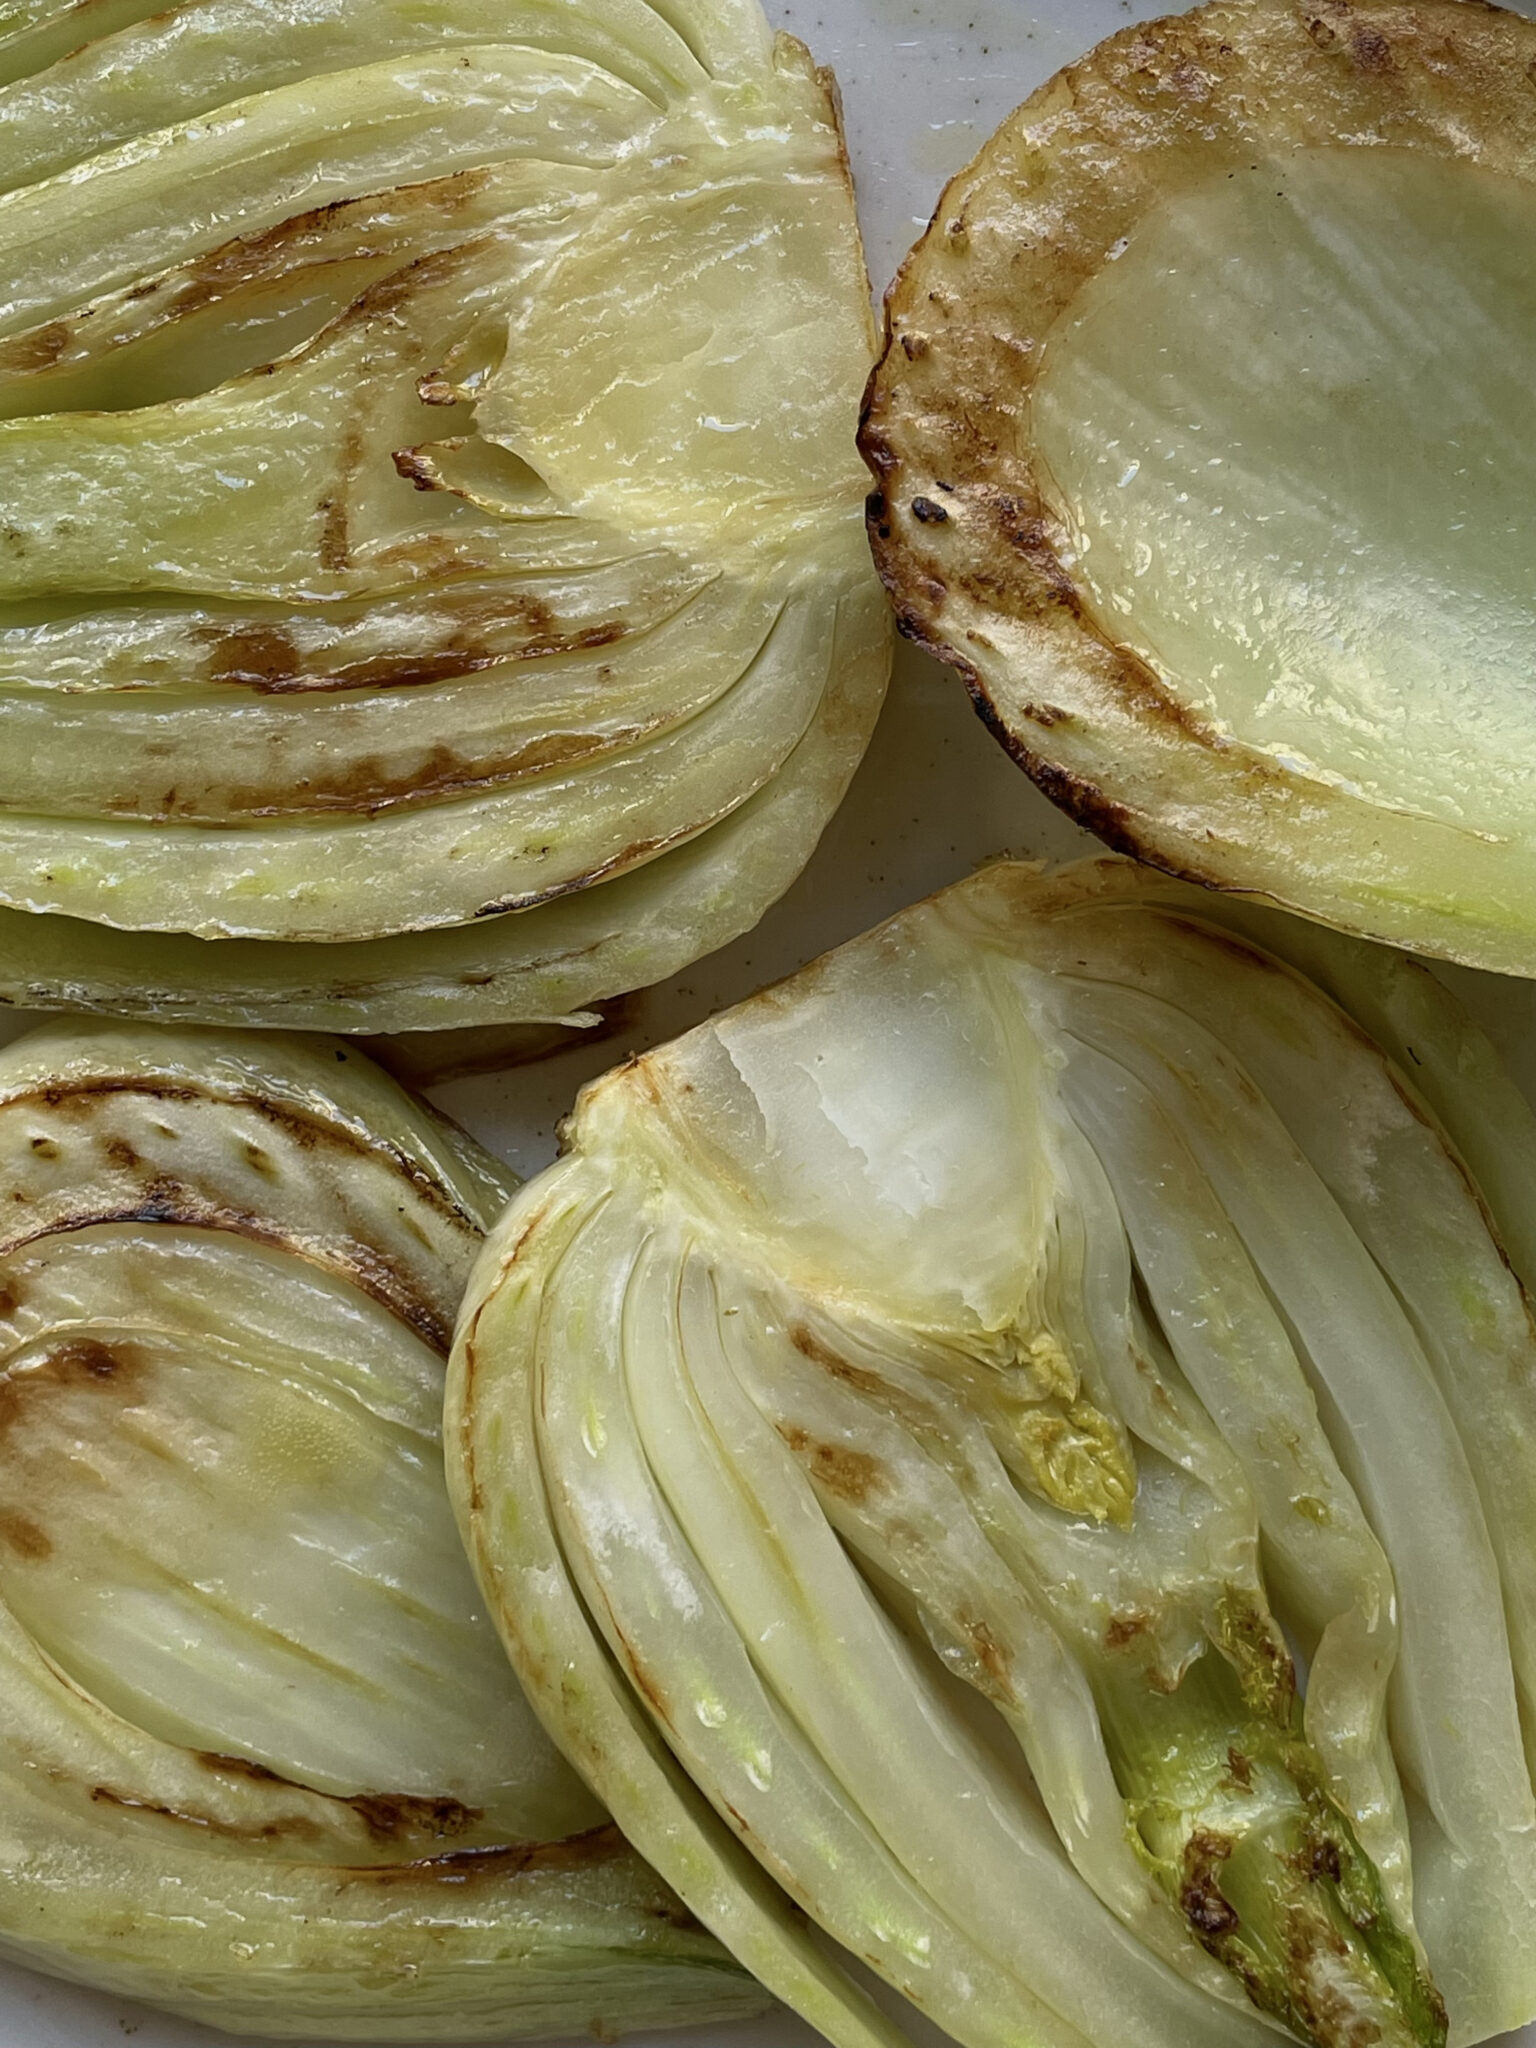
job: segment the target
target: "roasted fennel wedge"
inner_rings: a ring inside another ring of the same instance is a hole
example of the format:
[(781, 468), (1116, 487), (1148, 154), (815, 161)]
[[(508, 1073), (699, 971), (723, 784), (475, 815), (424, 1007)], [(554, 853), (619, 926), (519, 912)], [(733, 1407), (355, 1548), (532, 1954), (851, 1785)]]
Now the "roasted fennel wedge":
[(882, 569), (908, 630), (961, 670), (989, 723), (1044, 790), (1117, 847), (1191, 878), (1268, 897), (1341, 927), (1504, 972), (1536, 974), (1536, 746), (1528, 683), (1536, 646), (1530, 586), (1536, 291), (1527, 254), (1536, 224), (1536, 25), (1516, 14), (1456, 0), (1233, 0), (1124, 30), (1035, 94), (952, 184), (891, 294), (887, 353), (872, 394), (864, 446), (882, 484), (872, 528)]
[(509, 1189), (495, 1162), (360, 1056), (334, 1041), (86, 1026), (35, 1031), (0, 1055), (0, 1843), (0, 1954), (237, 2032), (376, 2041), (530, 2039), (746, 2016), (765, 1998), (630, 1849), (542, 1731), (513, 1679), (464, 1559), (441, 1475), (442, 1362), (465, 1273)]
[[(750, 1850), (784, 1895), (969, 2048), (1229, 2048), (1287, 2031), (1315, 2047), (1476, 2041), (1536, 2016), (1536, 1809), (1522, 1728), (1536, 1701), (1536, 1333), (1483, 1201), (1525, 1203), (1536, 1121), (1454, 1000), (1424, 969), (1356, 941), (1113, 861), (1050, 876), (1003, 864), (953, 888), (585, 1091), (561, 1162), (520, 1191), (471, 1278), (449, 1375), (449, 1476), (475, 1567), (538, 1712), (634, 1841), (741, 1957), (782, 1990), (721, 1876), (726, 1848)], [(1465, 1163), (1506, 1159), (1478, 1192)]]
[(751, 925), (804, 863), (862, 752), (886, 681), (889, 629), (863, 538), (855, 416), (875, 343), (833, 88), (798, 43), (771, 35), (754, 0), (398, 4), (400, 0), (193, 0), (143, 20), (104, 14), (99, 40), (59, 53), (42, 18), (17, 27), (16, 74), (0, 88), (0, 909), (18, 936), (3, 947), (0, 995), (187, 1019), (391, 1030), (558, 1017), (662, 976)]

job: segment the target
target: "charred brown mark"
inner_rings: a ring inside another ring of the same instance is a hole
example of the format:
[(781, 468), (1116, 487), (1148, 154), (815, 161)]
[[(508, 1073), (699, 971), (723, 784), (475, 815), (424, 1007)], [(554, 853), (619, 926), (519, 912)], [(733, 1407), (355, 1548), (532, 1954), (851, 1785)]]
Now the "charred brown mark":
[(231, 1822), (215, 1815), (143, 1799), (108, 1785), (95, 1785), (89, 1793), (92, 1803), (168, 1821), (218, 1838), (249, 1842), (312, 1841), (323, 1838), (323, 1830), (310, 1818), (300, 1815), (288, 1815), (258, 1824)]
[(1350, 53), (1356, 65), (1363, 71), (1379, 74), (1390, 72), (1398, 68), (1388, 38), (1377, 29), (1361, 27), (1350, 38)]
[[(227, 1232), (306, 1258), (333, 1271), (375, 1299), (422, 1338), (439, 1356), (446, 1357), (452, 1341), (452, 1314), (423, 1298), (408, 1275), (377, 1249), (355, 1238), (300, 1247), (262, 1215), (215, 1200), (188, 1184), (161, 1175), (149, 1181), (138, 1200), (50, 1219), (35, 1237), (117, 1223), (163, 1224)], [(450, 1202), (446, 1192), (392, 1152), (390, 1157), (457, 1228), (478, 1240), (480, 1232)], [(250, 1106), (273, 1113), (275, 1120), (285, 1113), (276, 1106), (254, 1101)], [(370, 1148), (360, 1142), (337, 1148), (365, 1154)], [(0, 1381), (0, 1426), (4, 1421), (5, 1382)], [(349, 1136), (326, 1126), (325, 1141)]]
[(1184, 1847), (1179, 1896), (1181, 1910), (1196, 1936), (1206, 1948), (1218, 1947), (1223, 1938), (1232, 1935), (1240, 1925), (1239, 1916), (1220, 1891), (1220, 1871), (1234, 1850), (1232, 1840), (1208, 1830), (1196, 1830)]
[(1315, 1883), (1326, 1882), (1336, 1884), (1342, 1879), (1343, 1860), (1339, 1843), (1327, 1832), (1310, 1828), (1303, 1842), (1290, 1858), (1292, 1866), (1307, 1881)]
[(128, 1140), (120, 1137), (114, 1137), (107, 1140), (104, 1149), (107, 1160), (114, 1166), (126, 1171), (136, 1168), (141, 1162), (139, 1154)]
[(356, 1813), (376, 1841), (387, 1842), (406, 1836), (425, 1834), (437, 1839), (449, 1839), (470, 1831), (483, 1817), (483, 1812), (449, 1798), (433, 1798), (396, 1794), (353, 1795), (342, 1802)]
[(360, 429), (355, 424), (346, 431), (341, 444), (338, 481), (334, 491), (321, 498), (317, 507), (321, 521), (318, 545), (319, 558), (324, 567), (336, 572), (344, 571), (350, 563), (348, 494), (351, 482), (363, 460), (365, 449)]
[[(305, 246), (330, 241), (354, 220), (375, 226), (369, 215), (378, 209), (377, 196), (336, 200), (295, 215), (268, 229), (234, 238), (187, 263), (179, 273), (180, 310), (216, 299), (240, 286), (291, 267), (296, 252), (311, 253)], [(489, 173), (474, 168), (446, 178), (399, 189), (390, 196), (395, 205), (418, 211), (427, 209), (450, 215), (464, 208), (484, 187)], [(393, 228), (386, 222), (371, 247), (365, 246), (348, 255), (373, 256), (385, 254), (393, 236), (403, 236), (407, 227)]]
[(917, 496), (911, 502), (912, 515), (922, 524), (947, 524), (951, 515), (944, 506), (924, 496)]
[(14, 1284), (0, 1281), (0, 1318), (8, 1318), (16, 1315), (22, 1304), (22, 1297)]
[(0, 375), (22, 375), (35, 374), (53, 367), (69, 349), (75, 331), (67, 321), (52, 321), (0, 344)]
[(630, 622), (621, 616), (566, 630), (550, 607), (533, 592), (499, 590), (493, 602), (450, 610), (440, 645), (414, 653), (336, 664), (324, 651), (308, 656), (282, 627), (255, 625), (236, 628), (200, 628), (194, 636), (208, 646), (202, 670), (209, 683), (273, 695), (397, 690), (429, 687), (509, 662), (547, 659), (616, 644), (631, 632)]
[[(495, 917), (532, 908), (579, 892), (596, 883), (640, 865), (692, 834), (683, 828), (675, 832), (635, 841), (615, 855), (574, 876), (546, 888), (528, 890), (481, 905), (473, 913), (474, 919)], [(713, 818), (703, 821), (712, 824)]]
[(255, 1782), (290, 1786), (295, 1789), (292, 1782), (267, 1767), (246, 1758), (214, 1752), (195, 1752), (190, 1752), (194, 1761), (215, 1774), (241, 1777)]
[[(444, 744), (432, 748), (425, 757), (399, 770), (369, 756), (325, 778), (313, 778), (297, 785), (231, 787), (225, 799), (228, 810), (249, 818), (335, 812), (373, 816), (496, 788), (514, 780), (610, 751), (642, 736), (640, 727), (609, 733), (551, 733), (507, 754), (478, 761), (466, 760)], [(136, 804), (132, 815), (143, 815)]]
[(670, 1708), (659, 1683), (626, 1643), (626, 1662), (631, 1680), (663, 1726), (671, 1726)]
[(300, 1149), (317, 1152), (333, 1150), (359, 1157), (382, 1156), (410, 1182), (427, 1203), (455, 1225), (478, 1238), (481, 1233), (445, 1184), (391, 1144), (371, 1140), (342, 1123), (270, 1097), (235, 1088), (224, 1094), (145, 1076), (96, 1075), (67, 1083), (55, 1082), (12, 1098), (12, 1102), (36, 1100), (53, 1110), (75, 1115), (91, 1115), (100, 1098), (127, 1095), (180, 1104), (207, 1103), (248, 1109), (282, 1130)]
[(1234, 1746), (1229, 1746), (1227, 1755), (1229, 1776), (1234, 1785), (1244, 1791), (1251, 1791), (1253, 1787), (1253, 1761)]
[(53, 1554), (53, 1542), (40, 1527), (26, 1518), (10, 1511), (0, 1510), (0, 1543), (27, 1562), (42, 1562)]
[(399, 476), (420, 492), (432, 492), (447, 489), (446, 484), (436, 467), (426, 460), (419, 448), (404, 448), (392, 452), (392, 462)]
[(141, 1389), (145, 1368), (144, 1361), (136, 1351), (119, 1343), (115, 1348), (94, 1339), (78, 1337), (56, 1345), (39, 1361), (0, 1375), (0, 1436), (14, 1428), (24, 1412), (26, 1400), (47, 1389), (109, 1388), (118, 1398), (131, 1398)]
[(830, 1493), (857, 1505), (862, 1504), (885, 1484), (884, 1469), (874, 1457), (852, 1448), (815, 1439), (806, 1431), (794, 1426), (780, 1424), (779, 1433), (790, 1449), (808, 1466), (814, 1483)]
[(96, 1340), (81, 1338), (68, 1341), (52, 1350), (38, 1372), (65, 1384), (116, 1382), (137, 1372), (137, 1361), (121, 1349), (116, 1350)]
[(1107, 1650), (1114, 1651), (1123, 1649), (1150, 1632), (1152, 1625), (1151, 1618), (1143, 1611), (1136, 1610), (1112, 1616), (1104, 1631), (1104, 1645)]
[(789, 1331), (791, 1343), (802, 1355), (835, 1378), (865, 1393), (880, 1395), (886, 1391), (884, 1382), (872, 1371), (856, 1366), (836, 1352), (804, 1324), (796, 1324)]
[(986, 1683), (983, 1689), (994, 1699), (1011, 1700), (1015, 1695), (1009, 1660), (994, 1632), (984, 1620), (964, 1616), (959, 1623), (960, 1630), (982, 1670)]
[[(334, 1874), (348, 1884), (392, 1885), (411, 1884), (464, 1886), (478, 1884), (498, 1888), (521, 1876), (543, 1873), (578, 1872), (625, 1859), (632, 1853), (617, 1827), (609, 1824), (557, 1842), (468, 1849), (402, 1863), (341, 1868)], [(691, 1927), (697, 1924), (690, 1917), (674, 1924)]]

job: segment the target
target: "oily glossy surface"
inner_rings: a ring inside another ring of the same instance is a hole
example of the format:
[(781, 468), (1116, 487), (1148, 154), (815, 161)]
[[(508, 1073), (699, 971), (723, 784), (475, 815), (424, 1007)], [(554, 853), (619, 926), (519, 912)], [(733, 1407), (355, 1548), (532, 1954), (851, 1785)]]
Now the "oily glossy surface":
[(1536, 193), (1525, 182), (1400, 150), (1312, 149), (1209, 177), (1152, 210), (1119, 257), (1086, 283), (1047, 341), (1033, 424), (1092, 608), (1213, 728), (1381, 804), (1494, 833), (1520, 833), (1536, 782), (1529, 746), (1529, 680), (1536, 654), (1523, 516), (1536, 486), (1536, 404), (1527, 369), (1536, 333), (1536, 280), (1526, 256), (1536, 219)]
[(875, 554), (909, 633), (957, 669), (1008, 750), (1050, 796), (1112, 846), (1187, 878), (1274, 902), (1349, 931), (1497, 972), (1536, 974), (1535, 847), (1519, 758), (1530, 746), (1519, 713), (1518, 529), (1526, 499), (1519, 382), (1533, 310), (1521, 267), (1536, 146), (1533, 24), (1513, 11), (1446, 0), (1340, 0), (1322, 13), (1286, 0), (1211, 0), (1147, 26), (1129, 23), (1015, 109), (952, 186), (888, 299), (888, 345), (867, 402), (862, 445), (881, 482), (870, 524)]
[[(903, 645), (888, 706), (860, 774), (806, 875), (754, 933), (630, 1004), (614, 1034), (504, 1075), (454, 1081), (435, 1095), (524, 1173), (538, 1171), (554, 1157), (554, 1127), (581, 1085), (628, 1051), (669, 1037), (927, 892), (967, 873), (975, 861), (1007, 851), (1057, 860), (1094, 847), (1032, 787), (988, 736), (947, 671)], [(769, 0), (770, 17), (807, 41), (839, 74), (872, 276), (880, 289), (927, 221), (944, 179), (962, 167), (1005, 114), (1052, 72), (1127, 21), (1165, 11), (1150, 0)], [(12, 2048), (217, 2048), (221, 2035), (14, 1970), (0, 1969), (0, 2037)], [(1526, 1078), (1536, 1078), (1529, 1047), (1536, 1043), (1536, 989), (1464, 974), (1456, 978)], [(645, 2042), (642, 2048), (815, 2048), (809, 2029), (776, 2015), (752, 2025)]]

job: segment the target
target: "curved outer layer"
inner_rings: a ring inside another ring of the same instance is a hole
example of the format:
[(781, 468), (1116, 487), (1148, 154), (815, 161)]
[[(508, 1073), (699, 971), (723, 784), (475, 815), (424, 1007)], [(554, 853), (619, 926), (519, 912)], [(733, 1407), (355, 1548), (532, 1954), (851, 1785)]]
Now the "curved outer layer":
[(339, 1042), (85, 1027), (34, 1032), (0, 1058), (0, 1683), (0, 1952), (236, 2031), (386, 2041), (542, 2038), (752, 2014), (765, 2000), (619, 1836), (531, 1718), (474, 1592), (443, 1490), (439, 1447), (442, 1359), (465, 1271), (509, 1190), (492, 1159)]
[[(889, 666), (888, 628), (863, 540), (853, 423), (874, 340), (834, 91), (797, 43), (771, 36), (755, 4), (453, 0), (430, 15), (392, 0), (330, 0), (290, 12), (242, 0), (190, 0), (144, 21), (104, 14), (100, 40), (58, 55), (48, 17), (18, 27), (0, 97), (0, 242), (7, 282), (0, 324), (0, 907), (21, 929), (0, 973), (4, 998), (202, 1016), (351, 1026), (345, 992), (366, 991), (372, 1029), (547, 1018), (656, 979), (754, 922), (807, 858), (867, 739)], [(595, 937), (577, 999), (552, 996), (540, 963), (565, 949), (567, 901), (638, 878)], [(679, 918), (666, 862), (696, 845), (698, 907)], [(775, 814), (771, 834), (729, 830), (746, 810)]]
[[(1320, 2048), (1445, 2040), (1475, 2042), (1535, 2017), (1536, 1810), (1523, 1732), (1536, 1699), (1536, 1331), (1483, 1203), (1505, 1210), (1522, 1268), (1531, 1242), (1522, 1147), (1534, 1121), (1445, 989), (1380, 949), (1112, 861), (1054, 876), (994, 867), (588, 1089), (567, 1129), (567, 1156), (518, 1195), (471, 1277), (449, 1376), (449, 1479), (475, 1567), (537, 1712), (631, 1836), (734, 1950), (837, 2040), (859, 2039), (822, 1980), (798, 1987), (764, 1905), (763, 1876), (963, 2043), (1174, 2048), (1272, 2038), (1244, 1997)], [(1286, 1640), (1308, 1659), (1300, 1695)]]
[(1536, 974), (1536, 746), (1530, 728), (1524, 397), (1533, 319), (1524, 266), (1536, 189), (1536, 24), (1476, 0), (1224, 0), (1125, 30), (1041, 88), (954, 181), (888, 295), (886, 352), (868, 397), (863, 446), (877, 478), (870, 533), (904, 631), (961, 672), (986, 722), (1044, 791), (1113, 846), (1181, 876), (1267, 898), (1342, 928), (1501, 971)]

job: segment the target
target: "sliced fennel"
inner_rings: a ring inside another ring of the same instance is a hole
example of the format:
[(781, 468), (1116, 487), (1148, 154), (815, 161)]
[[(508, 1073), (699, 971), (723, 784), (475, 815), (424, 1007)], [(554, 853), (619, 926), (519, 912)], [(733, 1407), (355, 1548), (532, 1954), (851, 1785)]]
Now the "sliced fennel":
[(9, 1197), (0, 1231), (0, 1830), (0, 1953), (236, 2031), (386, 2041), (542, 2038), (599, 2025), (613, 2032), (756, 2012), (764, 1998), (630, 1850), (539, 1728), (509, 1671), (466, 1566), (441, 1478), (442, 1360), (463, 1276), (508, 1189), (493, 1160), (338, 1042), (86, 1026), (23, 1037), (0, 1058), (0, 1160)]
[(954, 184), (891, 296), (889, 343), (867, 421), (866, 450), (883, 486), (873, 531), (883, 571), (911, 630), (959, 668), (1006, 743), (1045, 790), (1116, 846), (1190, 878), (1267, 897), (1343, 928), (1501, 971), (1536, 974), (1536, 750), (1527, 685), (1536, 639), (1526, 568), (1536, 419), (1527, 367), (1536, 330), (1536, 294), (1525, 253), (1536, 225), (1536, 111), (1518, 82), (1536, 61), (1536, 26), (1520, 15), (1454, 0), (1359, 0), (1310, 12), (1278, 0), (1221, 0), (1114, 36), (1019, 109)]
[[(364, 990), (372, 1029), (547, 1018), (655, 979), (751, 924), (803, 863), (855, 765), (884, 688), (890, 633), (863, 543), (854, 419), (872, 348), (866, 287), (831, 84), (793, 40), (772, 38), (755, 4), (453, 0), (426, 12), (389, 0), (255, 8), (246, 0), (191, 0), (147, 19), (108, 12), (99, 41), (55, 52), (49, 11), (17, 17), (11, 81), (1, 84), (0, 524), (0, 909), (29, 921), (0, 975), (8, 999), (221, 1019), (236, 987), (246, 1021), (355, 1027), (326, 989)], [(591, 944), (580, 994), (552, 999), (539, 963), (566, 946), (564, 903), (661, 864), (602, 924), (632, 944)], [(682, 917), (665, 861), (702, 838), (709, 881)], [(772, 832), (719, 833), (752, 807), (775, 813)]]
[[(1051, 877), (1003, 865), (958, 886), (586, 1091), (567, 1130), (567, 1157), (517, 1196), (471, 1279), (449, 1378), (450, 1482), (476, 1569), (539, 1713), (636, 1842), (728, 1944), (763, 1970), (760, 1923), (720, 1875), (733, 1836), (781, 1888), (786, 1939), (798, 1906), (962, 2043), (1259, 2043), (1275, 2021), (1315, 2047), (1478, 2041), (1535, 2017), (1536, 1811), (1524, 1730), (1536, 1701), (1529, 1457), (1536, 1332), (1482, 1201), (1524, 1198), (1517, 1163), (1475, 1187), (1446, 1127), (1481, 1161), (1530, 1135), (1488, 1048), (1426, 972), (1353, 941), (1110, 862)], [(713, 1865), (674, 1852), (673, 1826), (701, 1824), (694, 1786), (712, 1806)]]

